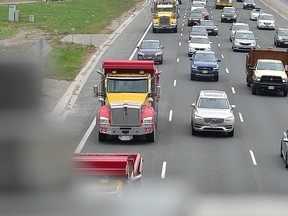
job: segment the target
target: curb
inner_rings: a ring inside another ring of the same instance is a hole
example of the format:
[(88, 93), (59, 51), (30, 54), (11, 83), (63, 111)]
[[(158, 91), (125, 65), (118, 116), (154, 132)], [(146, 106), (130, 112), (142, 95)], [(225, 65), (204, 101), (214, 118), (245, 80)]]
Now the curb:
[(60, 100), (53, 110), (52, 115), (55, 115), (60, 118), (61, 121), (64, 121), (67, 117), (72, 108), (76, 101), (82, 89), (88, 78), (96, 66), (103, 55), (109, 47), (118, 37), (123, 31), (133, 20), (139, 13), (143, 11), (148, 4), (149, 4), (150, 0), (146, 0), (143, 4), (140, 10), (136, 11), (121, 24), (110, 36), (99, 48), (96, 53), (92, 56), (88, 62), (82, 69)]

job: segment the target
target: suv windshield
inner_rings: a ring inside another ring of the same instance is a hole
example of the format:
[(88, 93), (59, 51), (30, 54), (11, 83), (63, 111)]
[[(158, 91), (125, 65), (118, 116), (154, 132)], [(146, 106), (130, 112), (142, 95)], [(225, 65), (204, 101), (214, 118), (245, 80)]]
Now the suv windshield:
[(198, 43), (203, 44), (209, 44), (209, 39), (205, 37), (201, 38), (203, 37), (200, 38), (196, 37), (192, 37), (191, 39), (191, 43), (195, 43), (200, 44)]
[(284, 68), (282, 63), (276, 62), (278, 63), (274, 62), (259, 62), (257, 66), (257, 69), (260, 70), (269, 70), (280, 71), (284, 71)]
[(274, 20), (274, 17), (271, 15), (260, 15), (259, 18), (261, 20)]
[(235, 9), (233, 8), (224, 8), (223, 11), (223, 13), (235, 13)]
[(214, 54), (202, 53), (196, 53), (194, 59), (196, 61), (207, 61), (216, 62), (216, 58)]
[(237, 39), (241, 39), (254, 40), (255, 38), (253, 33), (243, 33), (237, 32), (235, 38)]
[(110, 93), (144, 93), (148, 92), (148, 79), (146, 78), (137, 79), (113, 78), (108, 78), (108, 85), (107, 92)]
[(204, 26), (214, 26), (214, 24), (212, 20), (204, 20), (206, 21), (201, 21), (201, 25)]
[(193, 27), (191, 30), (191, 32), (200, 32), (207, 33), (207, 32), (206, 28), (202, 27)]
[(228, 101), (227, 99), (223, 98), (200, 98), (198, 104), (198, 108), (206, 108), (210, 109), (208, 108), (217, 109), (227, 109), (229, 108)]
[(159, 43), (155, 42), (142, 42), (141, 46), (139, 47), (142, 49), (159, 49), (160, 48)]
[(191, 17), (196, 18), (202, 18), (203, 14), (202, 16), (202, 13), (198, 12), (196, 13), (191, 13)]

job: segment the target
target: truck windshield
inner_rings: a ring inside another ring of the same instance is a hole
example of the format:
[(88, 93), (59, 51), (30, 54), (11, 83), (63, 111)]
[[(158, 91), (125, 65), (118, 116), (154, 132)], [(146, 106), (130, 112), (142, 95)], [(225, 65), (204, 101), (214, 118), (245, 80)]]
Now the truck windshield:
[(148, 92), (148, 79), (146, 78), (141, 79), (121, 78), (108, 78), (108, 85), (107, 92), (110, 93), (144, 93)]
[(257, 69), (260, 70), (269, 70), (280, 71), (284, 71), (284, 68), (282, 63), (278, 62), (259, 62), (257, 66)]
[(223, 98), (201, 98), (198, 105), (199, 108), (204, 108), (221, 109), (228, 109), (229, 107), (227, 99)]
[(171, 7), (157, 7), (157, 11), (160, 12), (173, 12), (173, 8)]

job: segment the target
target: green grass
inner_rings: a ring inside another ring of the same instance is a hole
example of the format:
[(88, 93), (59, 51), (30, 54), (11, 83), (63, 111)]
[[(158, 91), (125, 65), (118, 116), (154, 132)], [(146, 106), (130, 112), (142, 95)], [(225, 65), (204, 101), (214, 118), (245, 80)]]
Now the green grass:
[[(107, 28), (111, 22), (133, 7), (137, 3), (144, 0), (67, 0), (62, 2), (46, 2), (23, 4), (16, 4), (16, 9), (20, 11), (20, 22), (10, 23), (8, 21), (8, 5), (0, 5), (0, 39), (5, 39), (13, 37), (16, 33), (18, 28), (22, 27), (26, 27), (34, 29), (40, 29), (49, 35), (49, 43), (54, 48), (50, 57), (55, 58), (54, 62), (58, 62), (59, 65), (53, 65), (53, 77), (73, 80), (83, 65), (84, 61), (91, 52), (91, 47), (84, 47), (72, 44), (66, 45), (61, 45), (58, 40), (68, 34), (109, 33)], [(29, 15), (34, 15), (35, 19), (35, 23), (28, 23)]]

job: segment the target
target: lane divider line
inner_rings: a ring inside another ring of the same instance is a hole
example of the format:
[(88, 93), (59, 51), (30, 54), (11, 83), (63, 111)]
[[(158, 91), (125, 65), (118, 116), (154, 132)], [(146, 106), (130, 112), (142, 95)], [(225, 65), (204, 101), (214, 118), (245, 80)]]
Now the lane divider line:
[(175, 87), (176, 86), (176, 82), (178, 81), (174, 80), (173, 86)]
[(236, 93), (234, 87), (231, 87), (233, 95), (234, 94)]
[(170, 123), (172, 121), (173, 111), (171, 109), (169, 112), (169, 119), (168, 119)]
[(221, 53), (221, 58), (224, 59), (224, 55), (222, 54)]
[(218, 47), (220, 47), (220, 43), (218, 43)]
[(166, 161), (163, 161), (161, 175), (161, 179), (165, 179), (166, 175), (166, 171), (167, 165)]
[(178, 57), (176, 61), (178, 62), (176, 63), (178, 63), (180, 59)]
[(227, 67), (226, 69), (225, 69), (227, 74), (229, 74), (229, 71)]
[(252, 161), (255, 166), (257, 165), (256, 159), (252, 150), (249, 150)]
[(243, 113), (239, 113), (239, 117), (241, 122), (245, 122), (244, 121), (242, 114)]
[(183, 35), (183, 33), (181, 33), (181, 38)]
[(181, 42), (179, 42), (179, 46), (181, 46)]

